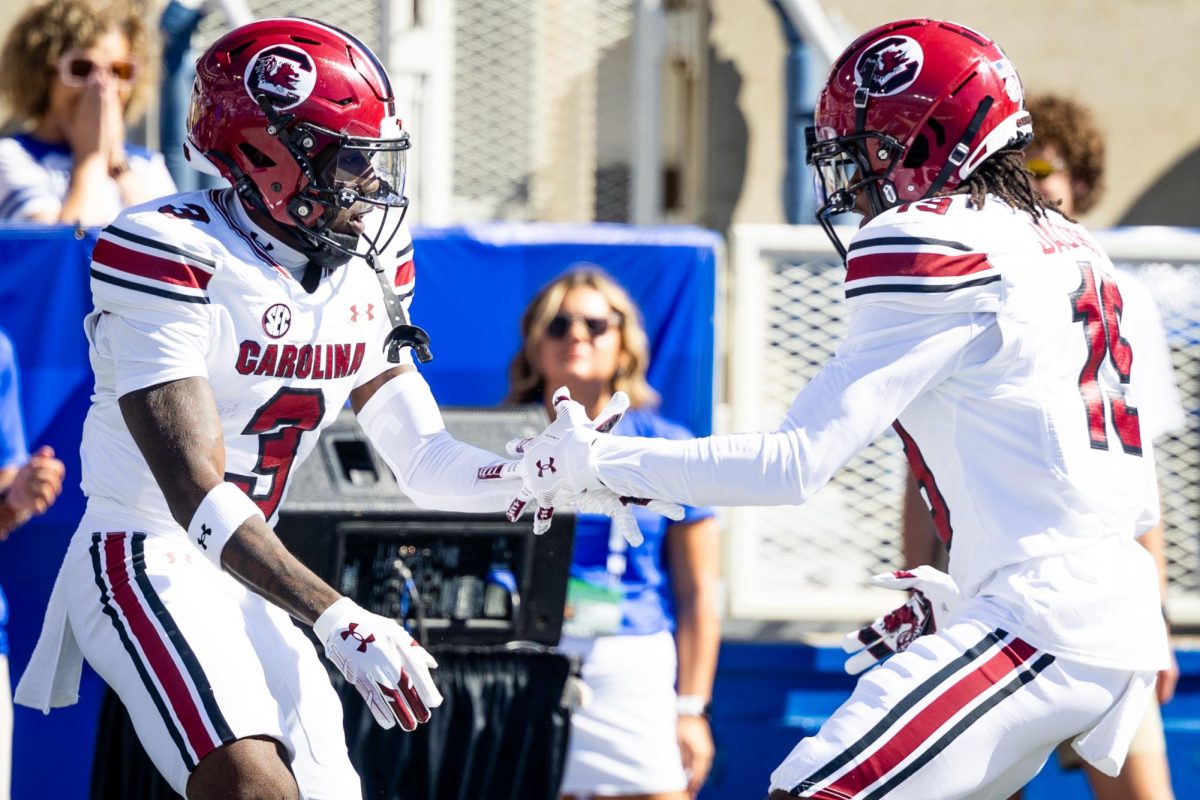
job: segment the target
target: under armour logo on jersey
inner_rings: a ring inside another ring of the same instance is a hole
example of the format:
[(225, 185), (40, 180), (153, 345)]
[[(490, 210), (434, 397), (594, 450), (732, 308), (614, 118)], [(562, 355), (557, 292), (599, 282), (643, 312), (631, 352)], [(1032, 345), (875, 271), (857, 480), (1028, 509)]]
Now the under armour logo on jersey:
[(544, 477), (544, 473), (548, 471), (553, 474), (557, 471), (555, 466), (553, 457), (549, 457), (544, 465), (540, 458), (536, 463), (539, 478)]
[(197, 541), (200, 547), (207, 550), (206, 539), (211, 535), (212, 529), (208, 526), (202, 523), (201, 529), (201, 533)]
[(350, 307), (351, 315), (350, 322), (355, 323), (359, 321), (360, 313), (364, 315), (368, 321), (374, 320), (374, 316), (373, 312), (374, 306), (373, 304), (366, 304), (365, 310), (360, 312), (358, 304), (355, 304)]
[(358, 652), (363, 653), (367, 652), (367, 645), (375, 641), (375, 636), (371, 634), (365, 637), (361, 634), (357, 632), (358, 623), (350, 623), (347, 630), (342, 632), (341, 636), (344, 641), (351, 637), (355, 638), (359, 643), (357, 648)]

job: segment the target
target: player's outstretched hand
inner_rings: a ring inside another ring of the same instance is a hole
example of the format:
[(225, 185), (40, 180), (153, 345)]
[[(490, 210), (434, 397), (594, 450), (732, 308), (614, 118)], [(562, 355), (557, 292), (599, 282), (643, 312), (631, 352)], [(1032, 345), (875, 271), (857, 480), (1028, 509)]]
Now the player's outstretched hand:
[(683, 519), (684, 511), (680, 505), (654, 500), (619, 496), (600, 482), (590, 464), (590, 447), (597, 435), (610, 432), (622, 418), (630, 403), (625, 392), (616, 392), (593, 421), (582, 406), (571, 398), (568, 388), (562, 387), (554, 393), (555, 420), (537, 437), (510, 441), (507, 446), (509, 454), (522, 455), (525, 472), (525, 484), (509, 506), (507, 514), (509, 521), (517, 521), (530, 501), (535, 501), (537, 508), (533, 531), (540, 535), (549, 529), (556, 506), (572, 506), (581, 512), (608, 515), (628, 542), (635, 546), (641, 543), (642, 536), (630, 507), (640, 505), (675, 520)]
[(555, 420), (537, 437), (509, 441), (506, 448), (510, 454), (522, 456), (526, 474), (522, 487), (510, 504), (506, 514), (509, 521), (516, 522), (530, 503), (535, 503), (536, 509), (533, 529), (535, 534), (543, 534), (551, 527), (556, 499), (584, 493), (590, 489), (602, 487), (591, 468), (589, 460), (591, 443), (598, 434), (612, 430), (628, 408), (628, 396), (623, 392), (616, 392), (593, 422), (582, 405), (572, 399), (567, 387), (561, 387), (554, 394)]
[(437, 666), (436, 661), (396, 622), (365, 610), (344, 596), (326, 609), (314, 624), (314, 631), (324, 646), (326, 655), (363, 697), (378, 724), (387, 730), (398, 724), (404, 731), (411, 731), (430, 719), (430, 710), (444, 701), (429, 672)]
[(911, 596), (905, 604), (868, 625), (846, 635), (842, 644), (844, 650), (850, 654), (843, 666), (848, 674), (857, 674), (904, 650), (918, 637), (934, 631), (939, 620), (943, 623), (951, 618), (961, 603), (961, 596), (957, 586), (949, 575), (929, 566), (922, 565), (911, 570), (898, 570), (873, 576), (870, 580), (870, 584), (887, 588), (911, 591)]
[(610, 517), (613, 524), (631, 546), (638, 546), (643, 542), (643, 536), (631, 509), (632, 506), (641, 506), (676, 521), (683, 520), (685, 510), (680, 505), (661, 501), (619, 496), (605, 487), (588, 490), (586, 494), (570, 496), (570, 503), (581, 513), (601, 514)]

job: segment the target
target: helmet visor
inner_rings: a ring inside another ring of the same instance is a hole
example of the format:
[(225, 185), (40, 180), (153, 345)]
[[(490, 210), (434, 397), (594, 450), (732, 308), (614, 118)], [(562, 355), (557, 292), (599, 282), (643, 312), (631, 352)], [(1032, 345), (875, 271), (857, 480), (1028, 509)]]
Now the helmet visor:
[(398, 148), (388, 149), (376, 146), (370, 147), (357, 147), (351, 144), (344, 144), (338, 150), (336, 159), (331, 160), (324, 177), (324, 184), (339, 196), (339, 206), (346, 207), (357, 202), (364, 202), (372, 205), (395, 206), (402, 204), (405, 196), (406, 168), (406, 150)]

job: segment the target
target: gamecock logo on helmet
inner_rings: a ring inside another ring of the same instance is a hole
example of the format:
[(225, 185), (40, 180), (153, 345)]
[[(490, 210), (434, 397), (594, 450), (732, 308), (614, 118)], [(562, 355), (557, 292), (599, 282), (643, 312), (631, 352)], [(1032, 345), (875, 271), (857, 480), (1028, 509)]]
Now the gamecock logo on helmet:
[(875, 62), (874, 72), (871, 78), (871, 84), (868, 88), (871, 95), (884, 96), (895, 94), (904, 90), (914, 82), (919, 74), (923, 63), (923, 52), (919, 44), (911, 38), (903, 36), (888, 36), (876, 42), (862, 52), (855, 67), (856, 82), (861, 86), (866, 78), (868, 63)]
[(283, 45), (275, 45), (262, 50), (250, 59), (245, 74), (246, 89), (252, 98), (265, 93), (276, 109), (288, 109), (300, 104), (310, 96), (316, 81), (316, 74), (309, 56), (299, 49)]

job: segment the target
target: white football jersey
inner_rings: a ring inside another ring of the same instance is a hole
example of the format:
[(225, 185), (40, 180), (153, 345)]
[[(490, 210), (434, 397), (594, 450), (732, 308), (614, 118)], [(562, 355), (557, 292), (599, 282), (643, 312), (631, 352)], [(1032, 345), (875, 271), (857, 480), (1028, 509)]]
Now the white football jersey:
[[(254, 227), (229, 189), (172, 195), (126, 211), (102, 232), (92, 257), (91, 282), (95, 310), (85, 322), (96, 386), (82, 442), (82, 485), (91, 505), (117, 507), (169, 520), (165, 499), (125, 425), (117, 400), (130, 391), (185, 377), (204, 377), (211, 386), (224, 434), (226, 479), (244, 488), (271, 522), (286, 494), (289, 475), (313, 449), (320, 430), (335, 420), (352, 390), (391, 367), (381, 348), (391, 328), (379, 279), (360, 257), (324, 274), (311, 295), (300, 283), (305, 257)], [(403, 226), (383, 254), (389, 284), (408, 306), (415, 282), (411, 235)]]
[(848, 248), (845, 289), (850, 315), (847, 335), (834, 357), (798, 394), (779, 430), (669, 443), (604, 436), (591, 445), (588, 456), (601, 480), (618, 494), (713, 505), (797, 504), (812, 496), (849, 459), (894, 424), (950, 554), (950, 572), (966, 596), (997, 596), (1013, 611), (1013, 618), (988, 620), (1042, 649), (1086, 663), (1131, 669), (1164, 668), (1167, 654), (1153, 561), (1134, 539), (1158, 519), (1158, 499), (1150, 446), (1138, 423), (1138, 386), (1131, 381), (1137, 355), (1119, 329), (1124, 305), (1109, 258), (1083, 228), (1054, 213), (1039, 224), (994, 198), (976, 210), (964, 194), (895, 207), (859, 228)]
[[(1125, 306), (1111, 261), (1085, 229), (1056, 214), (1036, 226), (1027, 215), (994, 200), (978, 211), (964, 194), (896, 207), (860, 229), (848, 248), (846, 295), (854, 316), (887, 309), (919, 314), (995, 313), (995, 331), (984, 350), (969, 352), (947, 377), (920, 394), (901, 412), (895, 426), (940, 535), (950, 549), (950, 572), (966, 595), (997, 595), (1027, 609), (1023, 625), (1033, 624), (1032, 642), (1084, 660), (1152, 662), (1164, 652), (1154, 572), (1147, 556), (1130, 543), (1158, 519), (1158, 499), (1149, 437), (1144, 437), (1138, 420), (1139, 384), (1131, 380), (1137, 355), (1119, 327)], [(1113, 635), (1131, 636), (1121, 620), (1150, 629), (1133, 649), (1112, 646)]]

